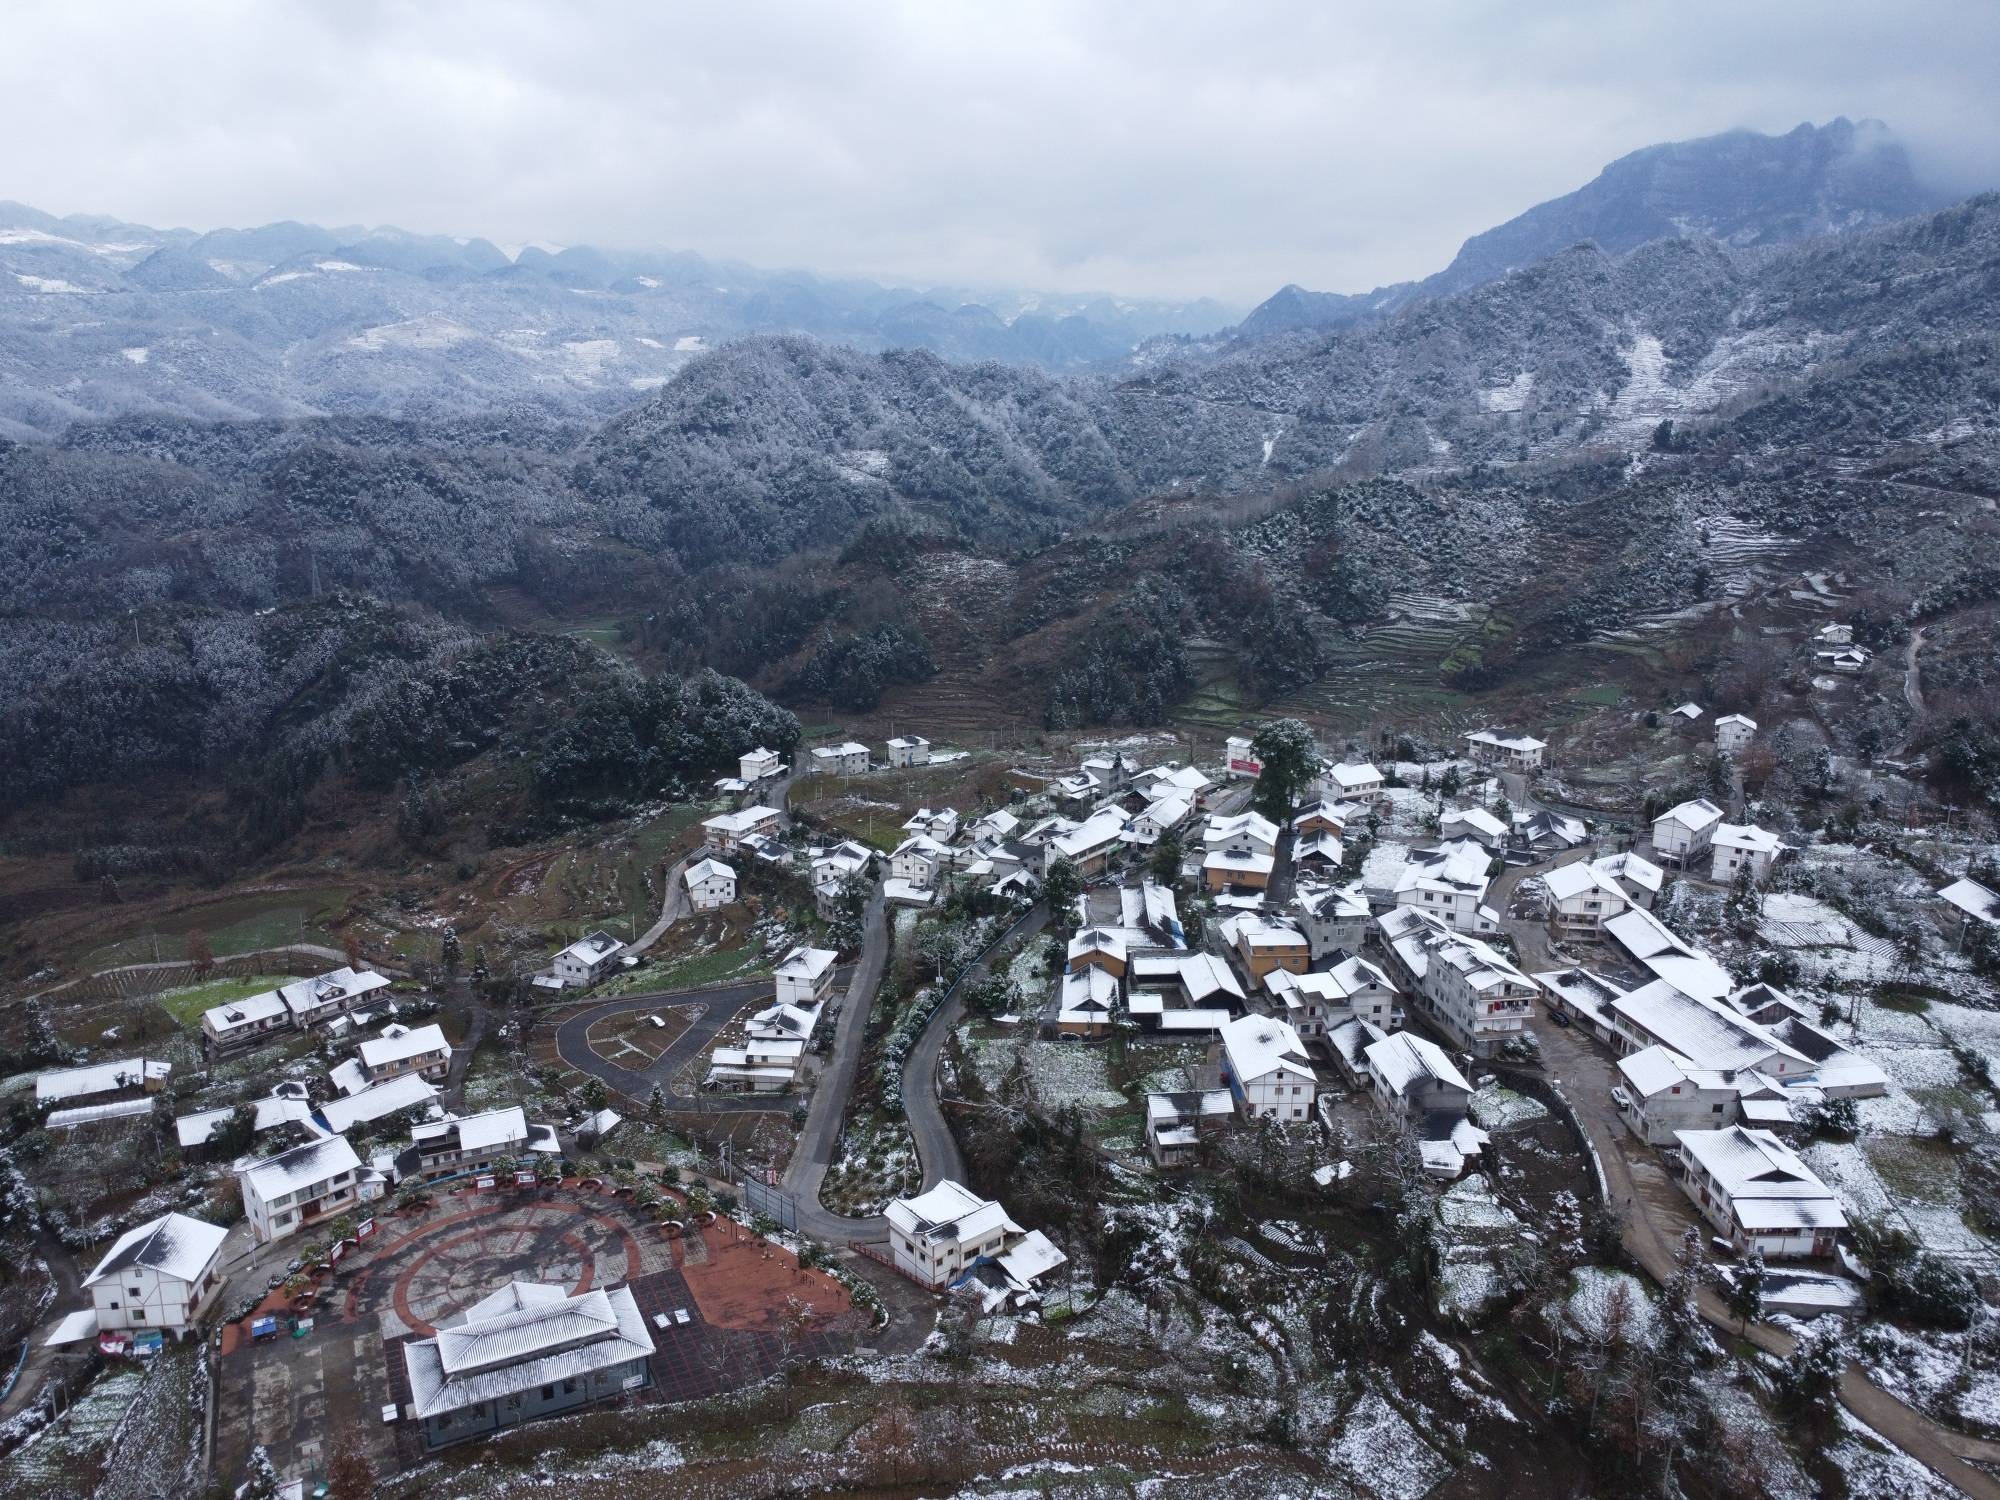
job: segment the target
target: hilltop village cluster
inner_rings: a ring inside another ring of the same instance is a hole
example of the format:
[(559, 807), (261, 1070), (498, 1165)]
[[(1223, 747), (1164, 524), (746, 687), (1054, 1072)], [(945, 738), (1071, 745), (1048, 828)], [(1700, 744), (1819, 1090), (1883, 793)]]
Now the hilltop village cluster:
[[(688, 1340), (771, 1339), (753, 1372), (793, 1357), (798, 1333), (773, 1331), (799, 1300), (772, 1272), (729, 1305), (704, 1301), (701, 1277), (733, 1245), (814, 1282), (828, 1340), (878, 1264), (918, 1289), (998, 1317), (1077, 1309), (1075, 1248), (973, 1188), (915, 1125), (944, 1093), (934, 1076), (902, 1082), (922, 1170), (864, 1214), (829, 1215), (805, 1138), (846, 1118), (884, 954), (948, 907), (977, 906), (1012, 988), (983, 1027), (1055, 1056), (1150, 1048), (1193, 1061), (1136, 1094), (1138, 1138), (1106, 1154), (1165, 1183), (1216, 1168), (1218, 1146), (1247, 1132), (1351, 1141), (1358, 1114), (1407, 1147), (1414, 1170), (1445, 1194), (1491, 1194), (1509, 1111), (1562, 1112), (1607, 1203), (1657, 1220), (1669, 1244), (1696, 1222), (1725, 1284), (1763, 1286), (1773, 1263), (1796, 1268), (1760, 1308), (1855, 1318), (1868, 1305), (1855, 1233), (1883, 1209), (1813, 1143), (1866, 1135), (1866, 1103), (1904, 1096), (1858, 1016), (1787, 989), (1840, 971), (1887, 986), (1910, 962), (1807, 888), (1819, 846), (1777, 807), (1761, 827), (1737, 770), (1761, 734), (1754, 719), (1686, 704), (1659, 717), (1716, 766), (1710, 788), (1622, 824), (1565, 802), (1543, 738), (1485, 727), (1428, 756), (1324, 749), (1290, 722), (1230, 738), (1213, 765), (1146, 759), (1147, 740), (1093, 747), (1074, 768), (1017, 768), (1004, 805), (915, 807), (886, 842), (851, 836), (799, 807), (966, 761), (917, 738), (745, 755), (674, 868), (660, 927), (738, 909), (755, 865), (781, 871), (807, 891), (821, 938), (785, 946), (735, 1014), (736, 992), (646, 990), (647, 942), (593, 929), (556, 951), (528, 985), (534, 1006), (668, 1031), (665, 1013), (718, 1016), (639, 1068), (603, 1069), (557, 1038), (577, 1106), (544, 1119), (523, 1104), (470, 1108), (464, 1078), (481, 1037), (448, 1037), (433, 994), (355, 963), (202, 1009), (198, 1068), (140, 1052), (43, 1071), (31, 1080), (40, 1129), (63, 1140), (159, 1119), (169, 1098), (173, 1147), (208, 1172), (209, 1195), (126, 1224), (92, 1252), (72, 1306), (50, 1308), (30, 1378), (68, 1349), (150, 1360), (168, 1340), (206, 1334), (223, 1362), (220, 1396), (300, 1414), (278, 1351), (313, 1334), (352, 1271), (346, 1318), (380, 1324), (366, 1363), (376, 1471), (406, 1467), (462, 1440), (584, 1405), (696, 1396)], [(497, 1247), (429, 1304), (421, 1291), (440, 1199), (485, 1212), (624, 1226), (614, 1273)], [(791, 1160), (756, 1174), (623, 1156), (634, 1115), (764, 1108), (802, 1134)], [(2000, 950), (2000, 898), (1989, 865), (1971, 858), (1912, 899), (1935, 933), (1934, 962), (1972, 977)], [(300, 1486), (325, 1474), (329, 1435), (287, 1431), (241, 1410), (219, 1414), (258, 1438), (251, 1461)], [(963, 1024), (941, 970), (915, 1004), (914, 1036)], [(259, 1059), (307, 1038), (311, 1064), (242, 1099)], [(1616, 1190), (1648, 1170), (1677, 1189), (1679, 1205)], [(1979, 1261), (1985, 1244), (1966, 1235), (1916, 1252)], [(859, 952), (827, 936), (838, 918), (866, 913)], [(1328, 1160), (1314, 1174), (1324, 1187), (1350, 1168)]]

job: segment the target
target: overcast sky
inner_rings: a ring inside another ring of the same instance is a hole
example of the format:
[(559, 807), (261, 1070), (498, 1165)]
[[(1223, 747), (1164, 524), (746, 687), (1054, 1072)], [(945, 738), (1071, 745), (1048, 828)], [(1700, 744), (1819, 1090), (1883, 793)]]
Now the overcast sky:
[(1218, 3), (771, 4), (338, 3), (14, 1), (0, 43), (0, 193), (60, 214), (82, 210), (195, 229), (295, 218), (527, 241), (671, 246), (758, 263), (917, 282), (1257, 300), (1287, 281), (1347, 292), (1440, 269), (1467, 235), (1585, 182), (1608, 160), (1643, 145), (1744, 126), (1773, 131), (1842, 114), (1884, 118), (1954, 187), (2000, 183), (2000, 6), (1985, 0), (1657, 5)]

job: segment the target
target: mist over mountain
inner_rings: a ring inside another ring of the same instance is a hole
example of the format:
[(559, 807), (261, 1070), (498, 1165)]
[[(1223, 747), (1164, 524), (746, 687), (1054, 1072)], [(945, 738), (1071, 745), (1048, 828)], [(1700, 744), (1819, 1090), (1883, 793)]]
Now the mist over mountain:
[(1449, 266), (1431, 276), (1358, 294), (1325, 293), (1288, 285), (1253, 311), (1237, 330), (1247, 336), (1348, 327), (1421, 298), (1444, 296), (1487, 283), (1586, 241), (1613, 255), (1665, 237), (1707, 238), (1740, 248), (1775, 245), (1898, 219), (1943, 205), (1948, 196), (1918, 179), (1905, 149), (1882, 122), (1838, 118), (1820, 127), (1806, 122), (1780, 137), (1744, 130), (1643, 148), (1611, 163), (1590, 183), (1466, 240)]
[(698, 353), (748, 333), (800, 333), (865, 349), (920, 347), (947, 357), (1070, 369), (1125, 357), (1138, 342), (1164, 333), (1203, 333), (1228, 323), (1234, 312), (1220, 304), (908, 288), (767, 271), (681, 252), (522, 247), (511, 255), (486, 240), (288, 222), (199, 234), (92, 216), (56, 217), (19, 204), (0, 203), (0, 434), (49, 437), (74, 421), (162, 410), (210, 420), (418, 411), (471, 413), (513, 407), (556, 420), (607, 415), (663, 383)]

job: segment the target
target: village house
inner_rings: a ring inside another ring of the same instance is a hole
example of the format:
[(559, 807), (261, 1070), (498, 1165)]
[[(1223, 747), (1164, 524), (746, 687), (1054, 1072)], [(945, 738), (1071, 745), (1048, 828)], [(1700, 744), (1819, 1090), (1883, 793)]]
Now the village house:
[(873, 859), (873, 851), (854, 841), (843, 841), (835, 845), (814, 850), (811, 855), (811, 877), (817, 908), (822, 918), (833, 915), (849, 879), (865, 878)]
[[(1655, 1044), (1618, 1060), (1620, 1081), (1612, 1096), (1627, 1127), (1641, 1140), (1658, 1147), (1674, 1147), (1678, 1130), (1706, 1130), (1745, 1122), (1758, 1126), (1790, 1125), (1793, 1113), (1784, 1088), (1758, 1071), (1703, 1069), (1666, 1047)], [(1754, 1118), (1745, 1119), (1746, 1100)]]
[(1830, 1257), (1848, 1220), (1837, 1196), (1772, 1132), (1738, 1125), (1716, 1130), (1678, 1130), (1678, 1181), (1703, 1216), (1741, 1255), (1757, 1249), (1766, 1259)]
[(968, 1272), (979, 1259), (996, 1257), (1027, 1235), (997, 1201), (984, 1200), (956, 1181), (946, 1179), (930, 1190), (915, 1197), (892, 1199), (886, 1210), (892, 1255), (897, 1270), (913, 1281), (933, 1291), (941, 1290)]
[(1202, 838), (1204, 848), (1248, 847), (1267, 854), (1274, 852), (1280, 831), (1275, 823), (1254, 811), (1229, 816), (1212, 815), (1205, 821)]
[(404, 1155), (412, 1159), (412, 1168), (427, 1180), (448, 1176), (486, 1172), (511, 1165), (530, 1152), (545, 1154), (560, 1153), (552, 1127), (528, 1123), (522, 1106), (512, 1106), (469, 1116), (424, 1122), (412, 1128), (413, 1148)]
[(1687, 724), (1691, 724), (1698, 721), (1703, 717), (1704, 709), (1698, 704), (1690, 701), (1682, 703), (1671, 711), (1670, 716)]
[(1364, 1048), (1365, 1066), (1377, 1104), (1390, 1114), (1407, 1121), (1415, 1134), (1426, 1174), (1450, 1180), (1462, 1174), (1468, 1160), (1481, 1154), (1489, 1139), (1485, 1132), (1472, 1125), (1466, 1113), (1473, 1088), (1447, 1054), (1430, 1040), (1409, 1032), (1397, 1032)]
[(1439, 821), (1440, 836), (1446, 842), (1471, 840), (1496, 854), (1504, 852), (1512, 830), (1492, 813), (1481, 807), (1475, 806), (1463, 809), (1449, 810), (1442, 814)]
[(1135, 954), (1130, 961), (1128, 1012), (1141, 1031), (1194, 1034), (1219, 1032), (1221, 1025), (1244, 1008), (1246, 993), (1228, 964), (1214, 953), (1176, 952)]
[(1002, 809), (984, 814), (970, 825), (968, 832), (975, 844), (985, 847), (1001, 845), (1013, 839), (1021, 827), (1019, 817), (1010, 811)]
[(1416, 907), (1400, 906), (1382, 915), (1377, 922), (1391, 977), (1423, 1017), (1461, 1049), (1481, 1058), (1492, 1057), (1504, 1043), (1522, 1032), (1538, 987), (1487, 943), (1454, 932), (1435, 916)]
[(1099, 792), (1108, 794), (1123, 791), (1140, 772), (1140, 767), (1121, 750), (1108, 757), (1092, 757), (1081, 761), (1081, 772), (1089, 777)]
[(1715, 828), (1723, 819), (1723, 810), (1707, 799), (1694, 799), (1682, 803), (1655, 818), (1652, 825), (1652, 841), (1655, 854), (1659, 860), (1684, 867), (1694, 864), (1709, 850)]
[(1714, 722), (1715, 747), (1719, 755), (1734, 757), (1750, 744), (1758, 727), (1755, 720), (1738, 712), (1718, 717)]
[(1518, 850), (1546, 855), (1557, 854), (1583, 844), (1588, 839), (1588, 830), (1580, 819), (1541, 808), (1532, 814), (1516, 814), (1510, 842)]
[(1345, 848), (1340, 837), (1330, 832), (1320, 831), (1296, 840), (1291, 854), (1295, 871), (1301, 874), (1326, 878), (1338, 873), (1345, 861)]
[(739, 779), (745, 783), (751, 783), (780, 775), (783, 770), (782, 760), (778, 753), (767, 748), (760, 747), (739, 757)]
[(238, 1175), (245, 1215), (259, 1244), (285, 1238), (313, 1224), (333, 1218), (359, 1203), (361, 1162), (344, 1137), (333, 1135), (303, 1144), (240, 1168)]
[(1160, 945), (1171, 948), (1186, 948), (1186, 943), (1175, 894), (1170, 886), (1162, 885), (1149, 876), (1143, 878), (1138, 886), (1123, 886), (1119, 891), (1122, 924), (1128, 928), (1144, 934)]
[(751, 1093), (778, 1093), (793, 1087), (803, 1059), (804, 1043), (796, 1039), (750, 1036), (738, 1047), (717, 1046), (712, 1050), (710, 1067), (705, 1077), (705, 1087)]
[(1234, 1019), (1222, 1026), (1218, 1045), (1222, 1080), (1245, 1120), (1270, 1119), (1293, 1122), (1311, 1119), (1317, 1092), (1317, 1080), (1301, 1039), (1289, 1023), (1278, 1018), (1252, 1015)]
[(931, 743), (925, 737), (912, 735), (892, 738), (887, 741), (888, 762), (891, 768), (919, 767), (929, 764), (931, 757)]
[(1946, 930), (1951, 933), (1959, 946), (1963, 946), (1968, 932), (1976, 925), (2000, 935), (2000, 895), (1983, 883), (1968, 876), (1953, 882), (1939, 890), (1937, 895), (1944, 904)]
[(292, 1025), (303, 1031), (352, 1013), (367, 997), (390, 987), (388, 976), (364, 970), (358, 972), (351, 968), (339, 968), (311, 979), (300, 979), (277, 987), (292, 1018)]
[(1043, 874), (1063, 858), (1069, 860), (1083, 877), (1090, 878), (1104, 873), (1113, 855), (1124, 847), (1121, 837), (1125, 828), (1125, 817), (1114, 808), (1102, 808), (1093, 813), (1081, 823), (1053, 833), (1044, 846)]
[(1121, 834), (1124, 841), (1147, 847), (1157, 844), (1164, 835), (1180, 827), (1191, 816), (1192, 808), (1186, 799), (1178, 795), (1168, 795), (1148, 804), (1142, 811), (1134, 815)]
[(1616, 883), (1629, 905), (1650, 910), (1664, 885), (1664, 872), (1656, 865), (1634, 852), (1627, 851), (1600, 857), (1592, 862), (1593, 867)]
[(1625, 911), (1629, 904), (1623, 890), (1615, 880), (1590, 863), (1577, 862), (1549, 869), (1541, 877), (1552, 901), (1548, 918), (1559, 934), (1594, 933), (1601, 929), (1605, 921)]
[(1228, 1089), (1217, 1089), (1174, 1092), (1149, 1092), (1146, 1097), (1147, 1116), (1145, 1133), (1148, 1149), (1156, 1166), (1165, 1171), (1185, 1166), (1193, 1161), (1203, 1134), (1234, 1122), (1234, 1104)]
[(1205, 804), (1215, 785), (1212, 779), (1195, 767), (1168, 762), (1144, 770), (1132, 778), (1132, 787), (1150, 802), (1172, 797), (1185, 801), (1191, 809), (1198, 809)]
[(435, 1451), (462, 1440), (596, 1402), (626, 1396), (653, 1384), (649, 1361), (656, 1348), (630, 1287), (597, 1288), (571, 1295), (560, 1286), (512, 1281), (448, 1320), (431, 1338), (408, 1340), (401, 1349), (411, 1397), (402, 1415), (421, 1424), (425, 1451)]
[(598, 929), (561, 950), (552, 961), (551, 975), (560, 987), (588, 987), (602, 978), (625, 949), (625, 943)]
[(255, 1042), (274, 1032), (292, 1030), (292, 1013), (282, 994), (275, 989), (213, 1007), (203, 1013), (201, 1027), (205, 1047), (213, 1057)]
[(331, 1100), (322, 1105), (311, 1123), (322, 1126), (332, 1134), (344, 1134), (355, 1126), (369, 1123), (406, 1110), (429, 1112), (438, 1097), (436, 1088), (421, 1074), (409, 1072)]
[(1546, 742), (1527, 736), (1504, 736), (1493, 730), (1481, 730), (1464, 735), (1470, 757), (1479, 765), (1526, 773), (1538, 770), (1543, 766)]
[(1291, 820), (1291, 829), (1296, 840), (1322, 833), (1344, 836), (1347, 823), (1353, 818), (1366, 815), (1360, 804), (1335, 801), (1322, 798), (1305, 804)]
[(1335, 1028), (1356, 1018), (1385, 1029), (1390, 1024), (1398, 993), (1385, 972), (1366, 960), (1350, 954), (1328, 969), (1297, 973), (1276, 967), (1262, 977), (1265, 991), (1305, 1042), (1325, 1041)]
[(1684, 994), (1719, 1000), (1737, 988), (1733, 975), (1710, 956), (1683, 941), (1648, 911), (1635, 907), (1606, 921), (1602, 932), (1611, 945), (1670, 986)]
[(164, 1060), (134, 1057), (37, 1074), (35, 1088), (37, 1105), (61, 1105), (85, 1101), (102, 1102), (115, 1098), (137, 1098), (161, 1092), (171, 1076), (173, 1066)]
[(1746, 870), (1752, 883), (1761, 883), (1768, 878), (1773, 865), (1783, 852), (1784, 846), (1776, 835), (1754, 825), (1740, 825), (1719, 821), (1711, 833), (1712, 860), (1711, 878), (1718, 882), (1731, 883), (1739, 871)]
[(98, 1332), (157, 1330), (180, 1337), (195, 1329), (224, 1288), (219, 1261), (227, 1229), (173, 1211), (125, 1232), (113, 1244), (81, 1286), (90, 1293)]
[(1500, 915), (1485, 903), (1493, 857), (1491, 852), (1472, 840), (1459, 840), (1434, 848), (1412, 852), (1393, 892), (1394, 905), (1418, 908), (1455, 930), (1473, 935), (1498, 932)]
[(957, 835), (961, 823), (957, 810), (947, 807), (936, 809), (924, 807), (918, 809), (902, 826), (904, 832), (912, 836), (927, 836), (941, 843), (949, 844)]
[(867, 746), (853, 741), (834, 745), (815, 747), (810, 752), (811, 769), (816, 774), (850, 775), (866, 773), (870, 768), (870, 752)]
[[(251, 1101), (254, 1113), (253, 1137), (259, 1137), (282, 1126), (298, 1125), (309, 1135), (329, 1133), (320, 1129), (304, 1084), (296, 1080), (289, 1080), (274, 1087), (270, 1095)], [(183, 1151), (198, 1152), (234, 1114), (236, 1106), (224, 1106), (177, 1117), (175, 1123), (177, 1142)], [(348, 1065), (358, 1071), (359, 1065), (351, 1060)]]
[(1853, 641), (1853, 627), (1849, 624), (1841, 622), (1827, 622), (1821, 626), (1815, 634), (1815, 639), (1820, 645), (1839, 646), (1851, 645)]
[(1296, 929), (1254, 913), (1242, 913), (1222, 920), (1219, 934), (1233, 952), (1252, 982), (1258, 983), (1274, 970), (1282, 969), (1294, 974), (1303, 974), (1310, 964), (1309, 944), (1304, 934)]
[(1344, 799), (1371, 798), (1382, 791), (1385, 785), (1383, 773), (1371, 763), (1350, 764), (1325, 762), (1313, 786), (1317, 796)]
[(1086, 967), (1099, 967), (1118, 981), (1126, 978), (1128, 963), (1128, 944), (1124, 932), (1115, 928), (1093, 927), (1078, 931), (1067, 945), (1065, 972), (1074, 973)]
[(1757, 1070), (1781, 1085), (1809, 1082), (1816, 1069), (1813, 1060), (1722, 1000), (1686, 994), (1665, 981), (1657, 980), (1614, 999), (1608, 1008), (1618, 1049), (1631, 1054), (1659, 1044), (1703, 1071), (1743, 1073)]
[(1866, 648), (1850, 645), (1837, 650), (1823, 650), (1816, 652), (1816, 658), (1822, 667), (1846, 674), (1857, 674), (1864, 671), (1872, 655)]
[(915, 888), (928, 889), (938, 885), (942, 873), (950, 861), (952, 852), (947, 846), (927, 835), (920, 834), (905, 841), (892, 852), (890, 858), (890, 876)]
[(1233, 889), (1261, 893), (1267, 888), (1276, 863), (1274, 855), (1267, 851), (1260, 851), (1249, 845), (1215, 848), (1205, 855), (1202, 866), (1205, 887), (1213, 894)]
[(412, 1028), (392, 1023), (376, 1037), (362, 1041), (357, 1048), (357, 1057), (367, 1083), (374, 1084), (405, 1075), (416, 1075), (433, 1082), (442, 1082), (449, 1076), (453, 1051), (440, 1026), (434, 1023)]
[(804, 1008), (820, 1005), (832, 992), (838, 955), (835, 951), (800, 945), (787, 953), (774, 970), (775, 997), (778, 1002)]
[(783, 814), (777, 809), (761, 805), (754, 806), (710, 817), (702, 822), (707, 843), (719, 852), (727, 853), (741, 846), (750, 835), (774, 835), (782, 826)]
[(711, 856), (685, 868), (682, 876), (691, 908), (697, 911), (712, 910), (733, 902), (736, 896), (737, 874), (732, 867)]
[(1253, 779), (1261, 774), (1262, 764), (1255, 751), (1252, 737), (1238, 735), (1229, 737), (1225, 740), (1224, 767), (1229, 778), (1233, 780)]
[(1060, 1036), (1097, 1037), (1110, 1034), (1120, 990), (1119, 981), (1105, 970), (1093, 964), (1060, 975), (1057, 982), (1057, 1009), (1054, 1028)]
[(1302, 886), (1295, 892), (1288, 914), (1307, 936), (1312, 959), (1318, 961), (1335, 952), (1358, 952), (1363, 945), (1372, 915), (1371, 909), (1358, 883), (1341, 887)]

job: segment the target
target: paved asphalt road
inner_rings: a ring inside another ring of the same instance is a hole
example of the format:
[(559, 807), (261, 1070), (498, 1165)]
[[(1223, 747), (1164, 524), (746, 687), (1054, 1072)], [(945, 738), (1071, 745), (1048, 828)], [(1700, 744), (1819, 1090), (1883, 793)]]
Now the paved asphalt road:
[[(926, 1191), (947, 1178), (963, 1181), (964, 1161), (945, 1117), (938, 1091), (938, 1069), (944, 1042), (963, 1012), (964, 989), (988, 970), (983, 960), (960, 982), (914, 1044), (905, 1065), (904, 1101), (906, 1116), (923, 1170), (923, 1184)], [(1031, 938), (1045, 927), (1050, 917), (1046, 906), (1038, 905), (1003, 935)]]
[[(681, 1109), (743, 1111), (789, 1111), (799, 1102), (794, 1095), (689, 1095), (676, 1092), (671, 1079), (690, 1058), (707, 1051), (723, 1027), (747, 1008), (769, 1002), (774, 990), (768, 977), (722, 988), (625, 996), (596, 1005), (560, 1023), (556, 1031), (556, 1047), (564, 1061), (642, 1104), (657, 1083), (674, 1107)], [(707, 1007), (649, 1068), (642, 1070), (629, 1069), (606, 1061), (589, 1047), (588, 1032), (595, 1023), (610, 1017), (693, 1005)]]
[(887, 1240), (887, 1224), (883, 1217), (852, 1218), (832, 1213), (820, 1204), (820, 1189), (840, 1135), (845, 1107), (857, 1076), (868, 1019), (879, 990), (889, 948), (889, 927), (880, 884), (871, 893), (863, 916), (864, 936), (862, 955), (851, 976), (828, 1062), (822, 1072), (782, 1184), (795, 1198), (800, 1229), (813, 1237), (836, 1244)]
[[(1645, 1272), (1661, 1284), (1673, 1275), (1686, 1228), (1697, 1223), (1691, 1204), (1672, 1179), (1660, 1154), (1631, 1135), (1608, 1094), (1617, 1077), (1609, 1053), (1572, 1027), (1557, 1027), (1541, 1014), (1530, 1025), (1540, 1043), (1548, 1076), (1560, 1085), (1591, 1142), (1603, 1171), (1610, 1203), (1625, 1216), (1624, 1246)], [(1964, 1494), (1980, 1500), (2000, 1500), (2000, 1481), (1968, 1462), (2000, 1463), (2000, 1445), (1954, 1432), (1922, 1415), (1871, 1381), (1857, 1364), (1849, 1363), (1841, 1385), (1840, 1399), (1850, 1412)], [(1541, 922), (1504, 920), (1504, 902), (1520, 879), (1552, 866), (1559, 861), (1510, 869), (1495, 883), (1494, 903), (1503, 913), (1503, 925), (1515, 942), (1524, 970), (1531, 974), (1559, 966), (1549, 949), (1547, 929)], [(1796, 1340), (1769, 1323), (1755, 1323), (1744, 1334), (1752, 1345), (1781, 1357), (1791, 1353)], [(1732, 1337), (1737, 1328), (1718, 1292), (1704, 1288), (1698, 1298), (1703, 1317)]]

